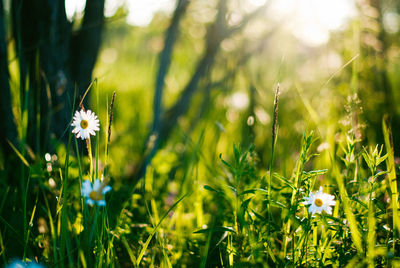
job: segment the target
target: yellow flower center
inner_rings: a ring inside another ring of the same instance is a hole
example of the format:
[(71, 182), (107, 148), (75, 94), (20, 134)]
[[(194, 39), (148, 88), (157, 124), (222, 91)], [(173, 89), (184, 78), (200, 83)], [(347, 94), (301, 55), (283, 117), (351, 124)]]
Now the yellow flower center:
[(316, 200), (315, 198), (314, 204), (319, 207), (321, 207), (323, 205), (323, 201), (321, 199), (317, 198)]
[(86, 129), (87, 128), (89, 124), (87, 120), (81, 120), (80, 125), (82, 128), (82, 129)]
[(92, 191), (89, 195), (90, 198), (95, 201), (99, 201), (103, 199), (103, 196), (101, 192), (97, 191)]

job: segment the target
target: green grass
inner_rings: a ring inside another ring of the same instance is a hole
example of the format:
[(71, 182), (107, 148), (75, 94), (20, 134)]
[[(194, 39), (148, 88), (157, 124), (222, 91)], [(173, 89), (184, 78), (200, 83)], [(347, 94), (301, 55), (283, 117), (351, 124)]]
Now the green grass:
[[(8, 169), (15, 173), (16, 182), (11, 185), (1, 182), (0, 193), (0, 266), (4, 266), (17, 259), (27, 262), (37, 262), (49, 267), (350, 267), (400, 267), (400, 226), (395, 137), (387, 118), (382, 119), (382, 127), (365, 126), (366, 117), (361, 108), (373, 106), (378, 97), (359, 103), (360, 84), (370, 81), (360, 70), (369, 58), (361, 53), (356, 39), (352, 48), (337, 48), (338, 44), (326, 46), (326, 50), (311, 59), (315, 79), (309, 81), (301, 77), (302, 62), (308, 60), (308, 54), (294, 54), (297, 48), (289, 37), (281, 42), (282, 36), (271, 37), (271, 44), (282, 44), (289, 54), (286, 60), (275, 50), (261, 53), (271, 64), (266, 66), (255, 60), (238, 69), (233, 77), (210, 92), (205, 103), (200, 92), (193, 98), (189, 112), (180, 119), (170, 138), (156, 154), (139, 184), (132, 187), (131, 178), (141, 157), (152, 116), (151, 101), (157, 51), (150, 46), (163, 31), (156, 25), (150, 25), (146, 32), (140, 28), (132, 30), (135, 34), (106, 41), (105, 48), (113, 48), (119, 53), (113, 69), (100, 61), (95, 73), (100, 77), (92, 82), (90, 109), (100, 116), (100, 131), (86, 141), (76, 138), (67, 127), (67, 144), (56, 143), (48, 161), (45, 157), (46, 152), (34, 152), (27, 147), (28, 103), (19, 103), (18, 70), (12, 70), (14, 109), (21, 145), (10, 144), (13, 152), (19, 163), (14, 167), (4, 167), (5, 160), (0, 165), (0, 176)], [(191, 49), (200, 40), (186, 34), (175, 53), (170, 75), (166, 79), (165, 106), (172, 104), (185, 84), (200, 52)], [(103, 176), (113, 189), (105, 195), (106, 207), (89, 206), (81, 193), (84, 180), (92, 181)], [(311, 214), (303, 203), (309, 193), (317, 191), (322, 185), (324, 192), (335, 196), (336, 203), (331, 214)], [(346, 62), (331, 74), (317, 68), (318, 57), (334, 48)], [(216, 61), (216, 71), (206, 78), (211, 80), (236, 64), (226, 64), (227, 59), (234, 59), (236, 52), (222, 51)], [(232, 95), (238, 91), (250, 97), (246, 108), (232, 106)], [(278, 75), (281, 81), (279, 105), (275, 83)], [(202, 106), (207, 106), (202, 115), (197, 114)], [(398, 77), (398, 70), (390, 74)], [(375, 113), (374, 108), (365, 113)]]
[[(220, 129), (210, 128), (211, 122), (206, 123), (195, 141), (183, 133), (179, 134), (185, 142), (185, 150), (169, 146), (159, 151), (149, 168), (142, 184), (135, 188), (118, 184), (118, 174), (108, 173), (109, 165), (115, 164), (109, 154), (114, 149), (108, 138), (110, 120), (106, 118), (101, 121), (101, 131), (93, 138), (83, 142), (70, 133), (66, 148), (62, 144), (49, 162), (39, 155), (32, 161), (25, 159), (24, 153), (13, 147), (25, 171), (21, 175), (21, 185), (16, 191), (21, 194), (22, 203), (17, 203), (14, 208), (22, 212), (24, 224), (16, 228), (5, 218), (1, 218), (4, 227), (0, 231), (1, 258), (4, 265), (16, 257), (26, 262), (37, 261), (44, 265), (55, 267), (171, 267), (184, 265), (205, 267), (268, 266), (334, 266), (355, 265), (359, 267), (394, 266), (399, 264), (398, 247), (398, 225), (396, 171), (393, 156), (391, 130), (383, 120), (385, 145), (364, 147), (361, 140), (345, 132), (339, 132), (341, 137), (334, 148), (317, 149), (321, 139), (316, 132), (305, 132), (298, 147), (293, 172), (282, 172), (282, 167), (273, 163), (281, 161), (279, 134), (272, 146), (269, 165), (261, 162), (256, 146), (235, 144), (229, 153), (219, 154), (210, 150), (210, 143), (216, 148), (223, 138), (209, 139), (210, 132), (219, 133)], [(113, 189), (106, 197), (106, 207), (89, 206), (81, 195), (82, 182), (87, 179), (93, 181), (103, 175), (112, 180)], [(315, 192), (321, 184), (325, 191), (334, 195), (337, 202), (332, 214), (311, 214), (302, 203), (311, 190)], [(23, 254), (18, 257), (2, 238), (14, 234), (19, 236)], [(107, 117), (113, 112), (106, 111)]]

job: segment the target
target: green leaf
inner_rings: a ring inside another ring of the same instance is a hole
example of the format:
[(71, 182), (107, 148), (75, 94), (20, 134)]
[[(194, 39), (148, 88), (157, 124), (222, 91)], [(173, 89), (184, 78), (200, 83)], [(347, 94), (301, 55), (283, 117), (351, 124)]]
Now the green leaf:
[(231, 189), (234, 193), (237, 193), (237, 189), (235, 187), (231, 186), (228, 185), (227, 187)]
[(28, 168), (30, 166), (28, 162), (24, 157), (12, 143), (8, 140), (7, 141), (8, 143), (20, 159)]
[(220, 154), (219, 157), (222, 163), (229, 168), (232, 173), (235, 169), (229, 164), (229, 163), (222, 159), (222, 154)]
[(285, 224), (296, 212), (298, 207), (295, 203), (290, 209), (288, 214), (286, 216), (284, 220)]
[(388, 171), (381, 171), (377, 173), (376, 172), (375, 177), (376, 177), (388, 174), (390, 172)]
[(204, 185), (203, 187), (204, 189), (212, 192), (216, 192), (216, 193), (224, 195), (225, 194), (221, 191), (215, 189), (208, 185)]
[(289, 181), (289, 180), (277, 173), (274, 173), (273, 176), (278, 179), (282, 181), (284, 184), (288, 186), (294, 190), (297, 190), (295, 186), (294, 186), (292, 182)]
[(270, 199), (271, 206), (272, 206), (280, 208), (286, 209), (286, 206), (283, 204), (277, 201), (271, 200)]
[(234, 145), (233, 144), (233, 149), (234, 155), (236, 162), (236, 163), (240, 163), (240, 160), (241, 154), (238, 148)]
[(375, 198), (372, 199), (372, 200), (374, 203), (380, 210), (381, 211), (385, 213), (386, 213), (386, 211), (385, 204), (379, 200)]
[(257, 192), (264, 192), (262, 193), (267, 194), (268, 192), (267, 190), (260, 188), (256, 188), (252, 189), (249, 189), (244, 191), (239, 194), (239, 196), (249, 194), (255, 194)]
[(248, 199), (243, 202), (242, 201), (241, 208), (242, 208), (246, 210), (247, 210), (249, 202), (250, 202), (252, 198), (250, 198)]
[(324, 169), (320, 170), (314, 170), (306, 172), (307, 171), (303, 171), (303, 174), (311, 176), (322, 175), (328, 172), (328, 169)]
[(341, 219), (335, 217), (328, 214), (325, 214), (324, 217), (332, 220), (337, 223), (341, 225), (344, 225)]
[(217, 232), (231, 232), (236, 234), (236, 233), (233, 227), (219, 226), (215, 227), (214, 227), (203, 229), (198, 230), (192, 233), (200, 233)]
[(254, 193), (258, 190), (256, 189), (248, 189), (250, 190), (246, 190), (240, 193), (239, 192), (239, 196), (249, 194), (256, 194)]
[(267, 219), (253, 210), (251, 210), (257, 218), (258, 218), (262, 221), (267, 222)]
[(355, 197), (351, 197), (350, 199), (358, 203), (365, 208), (368, 209), (368, 206), (360, 200), (359, 199)]

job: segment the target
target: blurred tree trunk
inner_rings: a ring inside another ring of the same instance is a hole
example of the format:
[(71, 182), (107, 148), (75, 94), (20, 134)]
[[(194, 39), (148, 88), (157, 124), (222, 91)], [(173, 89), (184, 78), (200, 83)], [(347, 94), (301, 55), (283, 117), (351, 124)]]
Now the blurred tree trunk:
[(39, 154), (43, 150), (50, 150), (54, 147), (49, 143), (51, 134), (55, 134), (55, 138), (65, 141), (68, 135), (67, 131), (72, 114), (72, 108), (83, 94), (90, 83), (93, 69), (99, 51), (104, 20), (104, 0), (87, 0), (83, 19), (79, 31), (72, 31), (72, 23), (67, 20), (64, 0), (13, 0), (11, 9), (13, 24), (13, 36), (16, 42), (16, 51), (19, 62), (20, 74), (20, 91), (22, 111), (28, 111), (28, 127), (26, 135), (26, 144)]
[(0, 142), (3, 153), (7, 155), (11, 152), (11, 148), (8, 144), (7, 140), (15, 144), (17, 133), (15, 125), (13, 119), (14, 119), (12, 111), (11, 99), (11, 95), (9, 81), (8, 58), (5, 25), (4, 12), (3, 1), (0, 1), (0, 97), (0, 113), (2, 117), (2, 120), (0, 120)]
[[(217, 15), (215, 21), (208, 27), (204, 54), (199, 60), (189, 81), (183, 89), (177, 101), (170, 107), (164, 111), (158, 108), (158, 114), (154, 118), (157, 125), (156, 131), (153, 130), (153, 135), (150, 135), (145, 145), (144, 154), (133, 174), (130, 175), (131, 182), (135, 185), (145, 174), (147, 167), (156, 153), (167, 141), (178, 123), (178, 119), (186, 114), (192, 102), (193, 97), (198, 90), (200, 82), (211, 72), (222, 41), (241, 31), (249, 22), (260, 14), (269, 4), (265, 4), (254, 11), (248, 14), (237, 24), (233, 26), (229, 26), (227, 22), (228, 12), (228, 0), (219, 0), (217, 8)], [(180, 0), (177, 6), (170, 27), (177, 27), (177, 23), (174, 23), (175, 18), (179, 13), (179, 9), (183, 7)], [(162, 92), (159, 95), (155, 93), (155, 104), (161, 103), (162, 96)], [(159, 74), (162, 73), (164, 79), (168, 69), (167, 67), (163, 73), (160, 69)], [(162, 55), (166, 50), (170, 52), (172, 48), (166, 47), (166, 42)], [(160, 68), (163, 66), (162, 61), (163, 59), (161, 55), (160, 60)], [(168, 30), (166, 40), (168, 40), (168, 33), (171, 34), (172, 30)], [(204, 98), (208, 94), (203, 94)], [(164, 83), (161, 79), (159, 82)], [(191, 123), (196, 124), (193, 120)]]
[[(172, 130), (176, 125), (178, 119), (181, 115), (185, 114), (190, 104), (192, 96), (196, 90), (199, 82), (211, 67), (223, 35), (222, 33), (225, 26), (226, 4), (226, 0), (221, 0), (219, 3), (217, 18), (208, 31), (207, 46), (202, 58), (197, 65), (195, 71), (190, 80), (183, 90), (179, 99), (174, 105), (165, 112), (157, 116), (158, 122), (157, 131), (156, 135), (151, 135), (146, 143), (145, 155), (139, 165), (132, 177), (133, 179), (133, 184), (135, 184), (144, 176), (147, 167), (150, 163), (153, 157), (160, 147), (166, 141)], [(174, 14), (174, 18), (179, 12), (180, 4), (178, 4)], [(176, 24), (173, 19), (170, 27)], [(156, 93), (155, 98), (160, 97)], [(166, 51), (166, 42), (164, 49)], [(166, 40), (168, 40), (168, 36), (167, 34)], [(159, 100), (155, 99), (155, 103)], [(163, 66), (160, 63), (160, 68)], [(169, 31), (170, 34), (173, 31)]]
[[(26, 222), (21, 207), (29, 206), (35, 202), (30, 195), (25, 195), (25, 191), (30, 187), (29, 180), (25, 181), (28, 172), (12, 150), (7, 140), (20, 149), (23, 155), (27, 148), (31, 148), (34, 153), (30, 154), (31, 158), (49, 151), (54, 151), (54, 145), (48, 142), (54, 137), (66, 141), (72, 114), (72, 108), (83, 94), (90, 83), (92, 73), (100, 46), (103, 23), (104, 0), (87, 0), (84, 17), (78, 31), (72, 31), (72, 23), (67, 20), (64, 0), (11, 0), (12, 31), (10, 35), (14, 38), (17, 58), (19, 65), (19, 83), (10, 84), (7, 52), (6, 31), (3, 4), (0, 0), (0, 109), (2, 118), (0, 122), (0, 143), (4, 158), (4, 168), (0, 174), (1, 189), (0, 193), (4, 200), (1, 210), (1, 215), (7, 220), (0, 223), (0, 227), (7, 251), (22, 257), (25, 249), (20, 235), (26, 232)], [(22, 120), (20, 137), (18, 137), (16, 125), (14, 121), (13, 108), (21, 109)], [(18, 94), (19, 89), (21, 107), (12, 107), (12, 94)], [(64, 244), (58, 250), (63, 251)]]
[(361, 34), (361, 53), (366, 60), (362, 67), (362, 72), (364, 84), (360, 86), (366, 90), (361, 93), (361, 98), (365, 107), (366, 119), (368, 124), (367, 137), (372, 137), (376, 135), (374, 142), (383, 143), (383, 135), (375, 129), (380, 129), (383, 116), (389, 114), (394, 136), (400, 135), (400, 116), (396, 111), (395, 101), (393, 91), (393, 87), (390, 80), (388, 70), (388, 51), (392, 45), (384, 28), (383, 22), (383, 18), (385, 10), (384, 1), (372, 0), (363, 0), (358, 3), (362, 18), (363, 26)]
[(143, 160), (139, 169), (139, 174), (143, 175), (147, 166), (155, 154), (158, 147), (161, 123), (161, 118), (163, 111), (162, 99), (165, 83), (165, 79), (170, 67), (173, 49), (179, 34), (179, 24), (185, 13), (189, 4), (189, 0), (178, 0), (170, 25), (166, 31), (164, 43), (164, 47), (159, 56), (159, 66), (156, 80), (154, 97), (153, 108), (154, 113), (152, 130), (151, 131), (144, 146), (143, 153), (147, 156)]
[(182, 18), (186, 11), (189, 4), (189, 0), (178, 0), (176, 8), (170, 25), (166, 33), (164, 47), (160, 55), (159, 63), (159, 67), (156, 80), (154, 102), (153, 106), (154, 114), (152, 134), (158, 135), (160, 124), (160, 118), (163, 110), (162, 101), (163, 91), (165, 83), (164, 81), (167, 74), (170, 66), (173, 48), (176, 42), (179, 32), (179, 24)]

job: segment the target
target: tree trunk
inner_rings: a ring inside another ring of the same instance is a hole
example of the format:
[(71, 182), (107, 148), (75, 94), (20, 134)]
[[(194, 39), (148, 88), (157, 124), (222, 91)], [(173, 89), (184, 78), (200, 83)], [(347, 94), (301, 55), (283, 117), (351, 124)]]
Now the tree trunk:
[(0, 142), (1, 148), (5, 159), (11, 152), (11, 148), (7, 141), (7, 140), (16, 145), (17, 135), (16, 127), (14, 123), (14, 118), (12, 110), (11, 99), (11, 95), (9, 82), (8, 58), (6, 36), (5, 31), (4, 12), (3, 1), (0, 1), (0, 97), (0, 113), (2, 117), (0, 121)]
[(39, 154), (43, 151), (54, 150), (53, 144), (49, 144), (53, 135), (56, 139), (66, 142), (68, 135), (68, 131), (73, 112), (71, 108), (75, 107), (90, 83), (93, 70), (101, 44), (101, 36), (104, 20), (104, 0), (87, 0), (84, 17), (80, 29), (76, 32), (72, 32), (72, 24), (67, 20), (64, 0), (14, 0), (12, 4), (13, 26), (13, 34), (16, 41), (16, 48), (20, 66), (21, 109), (28, 112), (28, 127), (26, 135), (26, 144)]
[[(145, 174), (147, 167), (158, 150), (163, 146), (170, 136), (180, 117), (185, 115), (198, 88), (200, 81), (209, 73), (212, 68), (221, 43), (225, 39), (240, 31), (253, 19), (264, 10), (268, 5), (267, 3), (245, 16), (240, 23), (231, 27), (227, 26), (226, 17), (228, 13), (227, 4), (227, 0), (219, 0), (217, 8), (218, 12), (214, 23), (208, 28), (206, 42), (206, 48), (201, 59), (199, 60), (194, 73), (182, 92), (175, 104), (164, 112), (160, 108), (157, 112), (161, 113), (154, 118), (157, 129), (156, 135), (150, 135), (146, 143), (143, 156), (134, 172), (128, 176), (132, 184), (136, 185)], [(155, 94), (155, 104), (160, 102), (159, 95)], [(178, 3), (177, 8), (180, 8)], [(174, 12), (176, 16), (177, 11)]]

